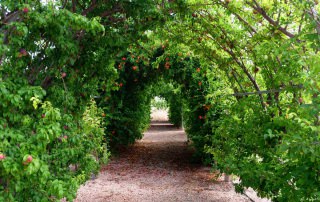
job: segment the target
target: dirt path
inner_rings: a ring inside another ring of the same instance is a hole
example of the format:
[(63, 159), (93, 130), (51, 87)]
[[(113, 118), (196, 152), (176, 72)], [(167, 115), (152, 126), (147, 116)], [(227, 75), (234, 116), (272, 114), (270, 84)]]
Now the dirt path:
[(108, 165), (104, 167), (97, 179), (87, 182), (85, 186), (82, 186), (78, 192), (77, 202), (101, 202), (105, 201), (120, 202), (124, 201), (137, 202), (155, 202), (188, 201), (192, 202), (219, 201), (232, 201), (236, 202), (249, 201), (247, 197), (234, 193), (232, 185), (221, 180), (215, 180), (215, 174), (211, 174), (209, 167), (204, 167), (198, 164), (192, 164), (190, 160), (193, 153), (186, 143), (186, 136), (183, 130), (178, 129), (167, 123), (159, 122), (153, 124), (142, 140), (138, 142), (121, 153), (119, 157), (114, 157)]

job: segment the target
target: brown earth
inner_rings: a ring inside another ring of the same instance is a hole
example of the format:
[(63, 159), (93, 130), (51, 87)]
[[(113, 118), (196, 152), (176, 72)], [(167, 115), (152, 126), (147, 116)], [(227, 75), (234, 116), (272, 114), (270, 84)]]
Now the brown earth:
[(145, 133), (144, 138), (128, 148), (124, 149), (118, 157), (113, 157), (108, 165), (103, 167), (100, 174), (96, 179), (89, 181), (79, 189), (77, 196), (76, 202), (102, 202), (106, 201), (119, 202), (125, 201), (132, 202), (167, 202), (176, 201), (203, 202), (210, 201), (225, 202), (229, 201), (240, 202), (245, 202), (250, 201), (247, 197), (235, 193), (232, 184), (227, 182), (223, 182), (223, 179), (218, 177), (217, 173), (210, 172), (210, 168), (197, 164), (191, 162), (193, 150), (187, 144), (186, 135), (182, 129), (178, 129), (166, 122), (153, 122), (151, 128)]

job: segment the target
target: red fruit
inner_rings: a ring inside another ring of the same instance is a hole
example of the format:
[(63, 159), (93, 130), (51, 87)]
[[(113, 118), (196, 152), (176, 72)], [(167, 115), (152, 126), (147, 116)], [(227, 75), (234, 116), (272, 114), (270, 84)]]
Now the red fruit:
[(199, 72), (200, 72), (200, 68), (197, 68), (196, 71)]
[(23, 49), (20, 49), (18, 56), (19, 57), (27, 56), (28, 54), (26, 50), (22, 48)]
[(62, 74), (61, 72), (61, 77), (64, 78), (68, 75), (64, 72)]
[(197, 16), (197, 14), (196, 13), (192, 13), (192, 17), (196, 18)]
[(123, 83), (120, 83), (119, 86), (122, 87), (123, 85)]
[(165, 63), (165, 68), (168, 69), (170, 68), (170, 63), (168, 62)]
[(3, 154), (0, 154), (0, 161), (5, 159), (7, 157)]
[(27, 51), (24, 49), (20, 49), (20, 53), (23, 55), (27, 55)]
[(201, 86), (202, 84), (201, 80), (200, 82), (199, 80), (198, 85)]
[(47, 115), (43, 114), (42, 113), (41, 118), (45, 118), (45, 116)]
[(68, 139), (68, 136), (66, 135), (63, 136), (64, 139)]
[(122, 57), (122, 60), (125, 61), (127, 59), (124, 57)]
[(64, 129), (67, 130), (68, 130), (68, 126), (66, 125), (64, 125)]
[(29, 11), (29, 10), (26, 6), (25, 9), (24, 7), (22, 11), (25, 13), (28, 13)]
[(34, 158), (30, 155), (29, 155), (26, 160), (25, 163), (31, 163), (33, 159)]
[(137, 70), (137, 66), (133, 66), (132, 68), (135, 72)]
[(257, 67), (254, 69), (254, 73), (258, 73), (260, 70), (261, 69)]
[(166, 61), (169, 61), (169, 58), (167, 56)]
[(203, 119), (203, 118), (200, 114), (199, 119)]

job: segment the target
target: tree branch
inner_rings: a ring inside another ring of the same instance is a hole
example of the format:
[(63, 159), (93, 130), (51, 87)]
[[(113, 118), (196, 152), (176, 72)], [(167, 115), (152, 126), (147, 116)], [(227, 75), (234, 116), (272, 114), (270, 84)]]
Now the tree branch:
[(308, 13), (315, 22), (316, 24), (316, 30), (319, 35), (320, 35), (320, 19), (318, 15), (317, 10), (313, 7), (308, 11), (307, 11)]
[(241, 22), (249, 28), (249, 30), (251, 30), (250, 34), (253, 35), (252, 32), (255, 33), (257, 33), (256, 29), (253, 27), (245, 20), (237, 13), (232, 11), (233, 10), (228, 9), (228, 3), (225, 3), (221, 2), (221, 3), (223, 6), (225, 8), (232, 12), (232, 14), (233, 14), (237, 17), (240, 22)]
[(299, 23), (298, 33), (300, 33), (302, 28), (303, 21), (304, 15), (305, 17), (305, 12), (304, 12), (301, 17), (300, 24)]
[(279, 25), (279, 23), (278, 23), (269, 16), (267, 14), (265, 10), (260, 6), (256, 0), (253, 0), (253, 1), (255, 5), (256, 6), (252, 5), (253, 9), (254, 9), (259, 13), (272, 25), (278, 30), (282, 32), (284, 34), (290, 38), (294, 38), (295, 36), (295, 35), (291, 33), (284, 28)]
[(17, 10), (11, 13), (6, 16), (5, 17), (3, 21), (2, 20), (2, 24), (4, 24), (4, 25), (18, 20), (20, 12), (21, 11)]
[[(241, 96), (254, 95), (258, 95), (267, 94), (281, 92), (286, 90), (288, 89), (269, 89), (271, 90), (267, 90), (252, 92), (248, 92), (240, 93), (228, 94), (231, 96)], [(298, 86), (293, 86), (290, 88), (294, 88), (301, 89), (304, 87), (301, 85), (296, 85)]]
[(104, 12), (99, 16), (101, 17), (106, 17), (118, 12), (122, 11), (123, 10), (119, 5), (112, 10), (108, 10)]
[(72, 0), (72, 11), (75, 12), (76, 10), (76, 1), (74, 0)]
[(66, 7), (68, 0), (64, 0), (63, 5), (62, 3), (61, 9), (64, 9)]
[(83, 10), (82, 15), (85, 16), (90, 12), (94, 10), (97, 6), (97, 4), (96, 0), (92, 0), (92, 3), (91, 4), (87, 9)]

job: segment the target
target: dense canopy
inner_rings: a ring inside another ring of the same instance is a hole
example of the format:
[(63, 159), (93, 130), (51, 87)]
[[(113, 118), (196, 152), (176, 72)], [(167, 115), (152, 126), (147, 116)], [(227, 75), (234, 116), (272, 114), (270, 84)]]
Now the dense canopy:
[(320, 21), (318, 0), (111, 0), (0, 0), (0, 201), (58, 201), (63, 198), (71, 201), (75, 198), (78, 187), (100, 170), (100, 165), (106, 163), (112, 150), (131, 143), (140, 138), (149, 124), (151, 98), (157, 95), (164, 97), (169, 103), (170, 120), (176, 125), (183, 125), (197, 153), (197, 157), (222, 172), (238, 176), (240, 180), (235, 189), (240, 192), (250, 186), (261, 196), (277, 201), (319, 201), (320, 194)]

